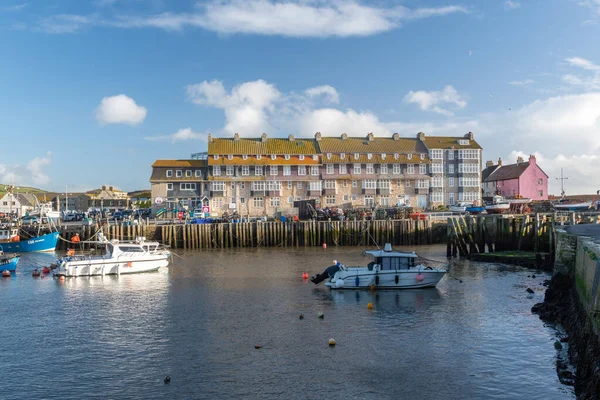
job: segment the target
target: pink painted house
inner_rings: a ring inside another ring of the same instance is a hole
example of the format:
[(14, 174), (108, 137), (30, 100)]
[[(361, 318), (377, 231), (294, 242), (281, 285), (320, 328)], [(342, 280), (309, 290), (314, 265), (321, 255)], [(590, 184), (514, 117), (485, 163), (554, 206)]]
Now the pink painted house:
[(503, 165), (500, 158), (497, 165), (493, 165), (493, 161), (488, 161), (485, 168), (482, 173), (483, 189), (484, 192), (483, 197), (492, 197), (495, 195), (500, 195), (509, 198), (517, 197), (530, 198), (533, 200), (548, 200), (548, 175), (538, 166), (535, 155), (530, 155), (528, 162), (524, 162), (523, 157), (518, 157), (517, 164)]

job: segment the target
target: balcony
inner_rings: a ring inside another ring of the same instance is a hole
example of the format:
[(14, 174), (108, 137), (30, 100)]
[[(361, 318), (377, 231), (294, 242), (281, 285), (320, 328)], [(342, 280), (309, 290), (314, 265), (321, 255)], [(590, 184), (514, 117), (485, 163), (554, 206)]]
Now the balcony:
[(322, 190), (314, 190), (308, 189), (307, 192), (307, 196), (312, 197), (320, 197), (322, 192)]
[(212, 190), (210, 192), (210, 197), (213, 197), (224, 196), (224, 191)]
[(375, 195), (376, 193), (376, 189), (369, 189), (363, 188), (362, 190), (362, 194), (367, 195)]
[(265, 190), (250, 190), (251, 196), (265, 196)]
[(420, 195), (425, 194), (429, 194), (429, 188), (415, 188), (415, 194)]

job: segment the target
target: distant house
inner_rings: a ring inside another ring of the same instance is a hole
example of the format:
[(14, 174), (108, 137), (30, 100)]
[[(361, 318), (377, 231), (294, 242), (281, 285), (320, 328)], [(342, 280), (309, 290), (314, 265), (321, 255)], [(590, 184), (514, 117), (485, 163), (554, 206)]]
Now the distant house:
[(484, 193), (483, 197), (492, 197), (495, 195), (499, 195), (510, 198), (515, 197), (531, 198), (533, 200), (548, 200), (548, 175), (538, 166), (535, 155), (530, 155), (529, 160), (525, 162), (522, 157), (518, 157), (516, 164), (503, 165), (502, 160), (498, 159), (498, 164), (494, 165), (492, 161), (488, 161), (485, 168), (482, 173), (483, 189)]
[(121, 209), (128, 208), (130, 204), (130, 199), (127, 194), (128, 193), (117, 189), (112, 186), (102, 186), (101, 189), (89, 191), (85, 194), (89, 197), (89, 202), (88, 204), (89, 208), (117, 210)]
[(0, 212), (8, 214), (16, 214), (19, 216), (23, 216), (34, 209), (35, 209), (38, 203), (36, 196), (32, 194), (26, 193), (16, 193), (16, 194), (8, 192), (0, 199)]

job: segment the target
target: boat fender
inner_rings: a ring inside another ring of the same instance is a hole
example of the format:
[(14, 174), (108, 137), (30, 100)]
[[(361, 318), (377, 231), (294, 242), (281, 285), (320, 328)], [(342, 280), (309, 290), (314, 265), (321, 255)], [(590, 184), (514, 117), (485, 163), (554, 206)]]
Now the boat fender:
[(375, 284), (378, 285), (379, 285), (379, 277), (380, 276), (376, 275), (375, 280)]
[(395, 283), (398, 284), (399, 282), (399, 277), (397, 274), (395, 277)]
[(335, 284), (336, 288), (343, 288), (344, 286), (344, 281), (343, 279), (340, 279), (336, 280)]
[(356, 276), (355, 281), (355, 286), (356, 286), (358, 287), (360, 283), (360, 280), (358, 276)]
[(422, 282), (424, 280), (424, 276), (420, 273), (416, 276), (416, 280), (419, 282)]

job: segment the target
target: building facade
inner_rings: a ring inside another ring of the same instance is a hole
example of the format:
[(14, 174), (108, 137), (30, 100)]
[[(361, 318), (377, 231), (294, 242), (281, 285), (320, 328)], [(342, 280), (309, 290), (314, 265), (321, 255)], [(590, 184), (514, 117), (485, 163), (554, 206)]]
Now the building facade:
[(483, 172), (483, 188), (485, 197), (491, 197), (498, 195), (510, 198), (518, 197), (527, 198), (534, 200), (548, 200), (548, 175), (540, 168), (534, 155), (530, 155), (529, 159), (526, 163), (522, 157), (518, 157), (516, 164), (503, 165), (502, 160), (498, 159), (498, 164), (494, 165), (492, 161), (487, 161), (485, 170)]
[(481, 147), (474, 141), (472, 133), (459, 137), (433, 137), (420, 133), (414, 138), (401, 137), (396, 133), (390, 137), (376, 137), (372, 132), (363, 137), (350, 137), (345, 133), (337, 137), (325, 136), (318, 132), (310, 139), (300, 139), (290, 135), (286, 138), (268, 138), (265, 133), (259, 138), (242, 138), (236, 133), (233, 138), (208, 137), (208, 153), (193, 154), (193, 160), (158, 160), (154, 163), (151, 181), (154, 204), (166, 202), (171, 208), (177, 204), (190, 208), (209, 206), (215, 215), (235, 211), (243, 215), (256, 216), (271, 216), (278, 211), (284, 213), (298, 200), (315, 199), (321, 207), (388, 207), (406, 205), (421, 209), (429, 209), (462, 201), (481, 200)]

